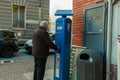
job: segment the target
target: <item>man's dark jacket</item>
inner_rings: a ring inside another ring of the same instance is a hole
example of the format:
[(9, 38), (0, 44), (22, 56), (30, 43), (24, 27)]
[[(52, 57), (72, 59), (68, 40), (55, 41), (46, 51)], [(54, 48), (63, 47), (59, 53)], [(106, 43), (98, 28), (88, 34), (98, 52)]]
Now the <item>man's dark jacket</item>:
[(51, 40), (48, 33), (44, 28), (40, 27), (36, 29), (33, 34), (33, 41), (32, 54), (33, 56), (41, 59), (43, 58), (47, 58), (47, 57), (49, 54), (49, 48), (53, 49), (57, 49), (57, 47)]

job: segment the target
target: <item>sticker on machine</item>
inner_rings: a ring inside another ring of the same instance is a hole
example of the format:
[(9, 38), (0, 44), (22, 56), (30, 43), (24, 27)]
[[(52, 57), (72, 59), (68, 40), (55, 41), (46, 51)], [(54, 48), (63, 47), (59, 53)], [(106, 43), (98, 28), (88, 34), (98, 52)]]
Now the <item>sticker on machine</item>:
[(56, 77), (60, 78), (59, 77), (59, 73), (60, 65), (60, 54), (56, 54)]

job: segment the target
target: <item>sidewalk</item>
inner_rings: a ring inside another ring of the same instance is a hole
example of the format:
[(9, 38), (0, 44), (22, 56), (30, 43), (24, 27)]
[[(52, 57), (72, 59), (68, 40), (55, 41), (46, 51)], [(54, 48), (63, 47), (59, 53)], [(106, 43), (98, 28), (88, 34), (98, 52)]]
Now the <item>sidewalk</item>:
[[(53, 75), (52, 75), (54, 72), (54, 70), (46, 70), (45, 75), (45, 76), (44, 80), (53, 80)], [(27, 73), (23, 73), (23, 74), (27, 79), (28, 80), (33, 80), (33, 72), (29, 72)], [(51, 75), (51, 73), (52, 73), (52, 74)]]
[[(33, 58), (28, 58), (30, 59), (16, 60), (12, 62), (1, 63), (3, 61), (0, 60), (0, 80), (33, 80), (33, 76), (34, 66), (34, 62)], [(54, 65), (54, 56), (52, 55), (48, 57), (46, 68), (45, 79), (43, 80), (53, 80), (53, 76), (54, 70), (53, 71)]]

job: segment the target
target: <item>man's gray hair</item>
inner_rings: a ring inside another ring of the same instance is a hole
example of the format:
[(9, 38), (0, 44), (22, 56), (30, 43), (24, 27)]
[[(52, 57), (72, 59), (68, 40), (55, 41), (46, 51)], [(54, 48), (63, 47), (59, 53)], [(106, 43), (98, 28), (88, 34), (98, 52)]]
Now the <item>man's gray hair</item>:
[(48, 21), (44, 20), (42, 21), (41, 21), (39, 26), (42, 27), (47, 27), (48, 25)]

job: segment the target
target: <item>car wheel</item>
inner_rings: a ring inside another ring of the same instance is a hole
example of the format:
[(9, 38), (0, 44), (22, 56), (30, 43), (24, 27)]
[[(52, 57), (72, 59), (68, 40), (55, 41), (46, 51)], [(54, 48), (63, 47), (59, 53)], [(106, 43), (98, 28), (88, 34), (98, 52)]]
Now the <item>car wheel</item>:
[(13, 49), (10, 47), (4, 47), (1, 52), (1, 56), (8, 58), (12, 57), (14, 53)]

